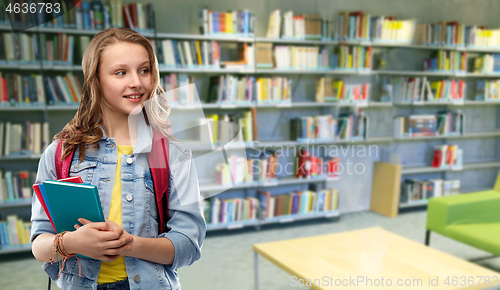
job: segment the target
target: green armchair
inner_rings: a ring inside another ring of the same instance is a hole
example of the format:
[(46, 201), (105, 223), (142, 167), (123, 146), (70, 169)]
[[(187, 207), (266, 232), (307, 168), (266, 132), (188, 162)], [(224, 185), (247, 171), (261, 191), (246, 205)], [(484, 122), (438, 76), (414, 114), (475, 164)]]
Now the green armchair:
[(491, 253), (500, 257), (500, 173), (493, 190), (470, 193), (429, 199), (428, 206), (425, 244), (429, 245), (431, 232), (435, 232), (445, 236)]

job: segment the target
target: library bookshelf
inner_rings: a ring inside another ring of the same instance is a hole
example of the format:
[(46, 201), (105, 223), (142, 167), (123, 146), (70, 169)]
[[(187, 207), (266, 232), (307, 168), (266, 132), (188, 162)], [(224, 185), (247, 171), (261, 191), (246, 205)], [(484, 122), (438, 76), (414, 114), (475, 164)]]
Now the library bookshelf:
[[(293, 69), (271, 69), (257, 68), (254, 62), (250, 68), (232, 69), (195, 67), (191, 68), (167, 67), (160, 64), (160, 73), (204, 74), (219, 75), (225, 74), (246, 75), (307, 75), (330, 76), (388, 76), (427, 77), (450, 77), (462, 79), (500, 78), (500, 74), (488, 73), (469, 73), (395, 70), (367, 70), (319, 69), (315, 70)], [(374, 41), (346, 41), (298, 40), (267, 38), (263, 37), (231, 36), (163, 33), (155, 32), (142, 34), (152, 40), (163, 40), (167, 39), (191, 41), (212, 41), (236, 43), (245, 43), (252, 46), (258, 43), (269, 43), (281, 45), (326, 46), (357, 46), (384, 49), (395, 49), (464, 51), (474, 53), (499, 53), (500, 49), (469, 47), (436, 46), (401, 43), (381, 43)], [(415, 108), (441, 106), (454, 107), (485, 106), (499, 105), (499, 102), (467, 100), (462, 104), (439, 102), (413, 103), (403, 103), (372, 101), (363, 106), (353, 103), (323, 103), (298, 101), (294, 103), (292, 95), (292, 103), (262, 104), (258, 103), (242, 104), (229, 103), (213, 104), (202, 104), (201, 108), (220, 111), (240, 109), (275, 110), (287, 110), (295, 108), (313, 108), (362, 107), (362, 109), (410, 107)], [(329, 144), (370, 144), (383, 143), (390, 144), (417, 141), (482, 138), (500, 138), (500, 132), (496, 131), (468, 132), (458, 136), (446, 136), (403, 138), (396, 138), (392, 136), (370, 136), (363, 140), (340, 140), (324, 142), (300, 142), (292, 140), (254, 141), (251, 147), (256, 148)], [(300, 215), (281, 216), (267, 219), (259, 219), (207, 225), (207, 230), (228, 230), (246, 227), (255, 227), (275, 223), (285, 223), (308, 219), (323, 218), (337, 218), (341, 215), (337, 209), (326, 212), (317, 212)], [(41, 62), (37, 63), (24, 64), (16, 63), (0, 63), (0, 71), (39, 71), (43, 74), (57, 72), (81, 72), (81, 65), (75, 63), (66, 65), (48, 65)], [(307, 179), (284, 178), (271, 183), (251, 184), (240, 183), (234, 186), (230, 190), (266, 188), (320, 182), (324, 183), (336, 181), (325, 178)], [(0, 106), (0, 112), (9, 111), (17, 111), (21, 112), (38, 111), (43, 112), (47, 119), (51, 112), (72, 112), (78, 110), (78, 103), (62, 105), (20, 106)], [(49, 34), (62, 33), (72, 35), (92, 36), (99, 32), (95, 30), (84, 30), (35, 27), (25, 32), (36, 34)], [(392, 177), (394, 182), (400, 182), (401, 176), (411, 174), (420, 174), (447, 171), (446, 169), (427, 167), (405, 167), (400, 169), (398, 174)], [(41, 155), (32, 153), (31, 155), (8, 156), (0, 157), (0, 165), (4, 166), (10, 162), (37, 162)], [(466, 163), (461, 170), (474, 170), (500, 167), (500, 161)], [(31, 204), (31, 200), (21, 200), (0, 204), (0, 211), (9, 208), (28, 208)], [(219, 184), (200, 184), (200, 192), (204, 194), (223, 189)], [(28, 246), (0, 249), (0, 254), (31, 250)], [(426, 200), (408, 204), (395, 203), (395, 209), (424, 205)], [(185, 142), (194, 151), (212, 151), (212, 146), (191, 146)], [(171, 109), (182, 110), (194, 110), (200, 107), (186, 105), (182, 106), (176, 105)], [(392, 190), (393, 198), (398, 199), (399, 189), (395, 185)], [(225, 149), (246, 148), (245, 143)], [(10, 26), (0, 26), (0, 31), (10, 31)], [(377, 197), (372, 190), (372, 200)]]

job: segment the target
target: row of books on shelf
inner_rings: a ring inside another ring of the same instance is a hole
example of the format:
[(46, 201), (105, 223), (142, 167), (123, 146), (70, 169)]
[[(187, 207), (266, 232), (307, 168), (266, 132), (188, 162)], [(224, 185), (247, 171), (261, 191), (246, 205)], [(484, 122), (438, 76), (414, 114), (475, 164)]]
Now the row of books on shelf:
[[(467, 26), (456, 21), (421, 24), (416, 24), (415, 19), (400, 20), (393, 16), (373, 16), (362, 11), (342, 12), (336, 14), (331, 18), (325, 18), (317, 14), (304, 14), (294, 15), (294, 11), (287, 11), (282, 16), (280, 10), (275, 10), (270, 15), (266, 36), (270, 38), (303, 39), (315, 39), (344, 41), (349, 40), (370, 40), (384, 42), (409, 43), (421, 43), (429, 45), (448, 46), (500, 47), (500, 29), (488, 29), (484, 26), (472, 25)], [(143, 32), (150, 32), (154, 30), (154, 11), (152, 4), (134, 3), (123, 5), (121, 0), (102, 1), (98, 0), (77, 2), (75, 7), (64, 7), (69, 3), (63, 3), (61, 9), (56, 13), (57, 9), (53, 9), (51, 13), (24, 14), (16, 13), (14, 17), (14, 25), (26, 24), (34, 27), (38, 22), (47, 27), (72, 28), (90, 30), (100, 30), (104, 28), (124, 26)], [(248, 10), (232, 10), (225, 12), (217, 12), (207, 8), (200, 11), (200, 33), (208, 35), (230, 35), (253, 36), (255, 23), (255, 14)], [(0, 24), (9, 25), (8, 16), (1, 14), (0, 19)], [(36, 3), (30, 0), (26, 4)]]
[(295, 178), (300, 179), (310, 179), (320, 177), (325, 177), (329, 178), (334, 179), (338, 178), (339, 170), (339, 157), (323, 158), (317, 156), (313, 156), (312, 152), (305, 148), (301, 148), (298, 153), (295, 159), (295, 163), (294, 172)]
[(271, 193), (266, 191), (257, 191), (257, 197), (226, 199), (213, 198), (203, 201), (204, 215), (207, 224), (222, 224), (253, 220), (263, 220), (275, 217), (293, 215), (305, 215), (313, 213), (326, 212), (338, 209), (338, 190), (330, 188), (315, 192), (310, 190), (298, 191), (281, 195), (271, 195)]
[(48, 122), (33, 122), (27, 121), (23, 123), (17, 123), (0, 121), (0, 156), (9, 156), (31, 154), (40, 154), (49, 144), (49, 127)]
[(456, 21), (452, 21), (448, 22), (440, 22), (432, 24), (423, 24), (423, 43), (429, 45), (452, 46), (486, 47), (493, 47), (497, 48), (500, 47), (500, 29), (488, 29), (484, 26), (472, 25), (467, 26)]
[(487, 80), (476, 81), (475, 100), (480, 101), (496, 101), (496, 102), (500, 101), (500, 80), (493, 80), (485, 81)]
[(394, 133), (396, 138), (409, 137), (420, 137), (443, 136), (453, 136), (462, 135), (465, 121), (465, 115), (459, 111), (454, 111), (448, 110), (446, 111), (440, 111), (435, 115), (420, 115), (400, 116), (394, 117)]
[(392, 16), (372, 16), (362, 11), (342, 12), (334, 15), (333, 19), (325, 18), (320, 15), (311, 15), (307, 14), (295, 15), (293, 11), (287, 11), (281, 16), (280, 10), (275, 10), (270, 14), (268, 28), (266, 36), (270, 38), (299, 39), (313, 39), (347, 41), (364, 41), (371, 40), (377, 42), (416, 43), (439, 46), (462, 46), (485, 47), (500, 47), (500, 29), (488, 29), (484, 26), (471, 25), (467, 26), (456, 21), (421, 24), (417, 24), (414, 19), (399, 20)]
[(318, 140), (362, 140), (366, 139), (368, 128), (368, 119), (362, 110), (356, 113), (341, 113), (337, 119), (330, 115), (298, 117), (291, 120), (290, 129), (291, 140), (295, 140), (303, 142)]
[(26, 245), (31, 243), (31, 222), (24, 221), (15, 215), (8, 215), (4, 221), (0, 221), (0, 241), (1, 249), (8, 249), (8, 248), (22, 245)]
[(458, 147), (458, 145), (436, 145), (434, 149), (433, 159), (431, 166), (438, 168), (449, 168), (458, 170), (463, 168), (463, 150)]
[(0, 169), (0, 203), (18, 201), (23, 199), (28, 200), (33, 196), (33, 191), (31, 185), (36, 178), (36, 172), (24, 171), (20, 171), (16, 172), (8, 171), (3, 172)]
[(273, 48), (273, 43), (256, 43), (256, 68), (263, 68), (290, 69), (304, 70), (337, 69), (355, 69), (370, 70), (372, 67), (372, 48), (360, 46), (340, 46), (332, 48), (323, 48), (308, 46), (292, 46), (278, 45)]
[(11, 64), (39, 64), (41, 60), (44, 66), (63, 65), (70, 65), (81, 61), (84, 52), (90, 40), (90, 36), (76, 36), (63, 33), (45, 34), (38, 35), (30, 33), (15, 33), (5, 32), (0, 34), (0, 39), (3, 39), (3, 44), (0, 44), (0, 63)]
[(467, 70), (467, 53), (458, 51), (450, 51), (440, 50), (433, 53), (431, 57), (424, 60), (424, 71), (442, 71), (461, 72), (465, 73)]
[(338, 200), (339, 198), (337, 189), (331, 188), (320, 190), (310, 190), (317, 187), (310, 187), (309, 190), (291, 192), (291, 193), (279, 195), (271, 195), (271, 193), (267, 191), (258, 191), (257, 194), (259, 201), (262, 217), (264, 219), (281, 216), (292, 215), (303, 215), (311, 213), (326, 212), (338, 209)]
[(249, 37), (254, 35), (255, 21), (255, 14), (247, 9), (241, 10), (230, 10), (226, 12), (218, 12), (206, 8), (200, 11), (200, 33), (207, 35), (237, 35)]
[(209, 93), (207, 102), (212, 103), (244, 103), (255, 102), (259, 104), (291, 102), (292, 84), (292, 79), (283, 77), (260, 77), (256, 78), (251, 76), (222, 75), (218, 77), (211, 77), (210, 82)]
[(486, 54), (479, 56), (474, 59), (474, 68), (473, 72), (476, 73), (500, 73), (500, 54)]
[(370, 98), (370, 84), (366, 82), (362, 84), (348, 84), (343, 80), (333, 80), (328, 77), (323, 77), (316, 80), (316, 102), (322, 103), (325, 102), (333, 102), (356, 103), (367, 103)]
[[(6, 15), (0, 15), (0, 24), (8, 25), (9, 21), (14, 26), (37, 26), (55, 28), (61, 28), (87, 30), (100, 30), (112, 27), (126, 27), (143, 32), (150, 32), (154, 31), (155, 23), (153, 4), (133, 3), (123, 5), (121, 0), (111, 0), (107, 1), (95, 0), (90, 1), (74, 1), (74, 3), (67, 1), (47, 3), (52, 9), (42, 9), (37, 13), (12, 13), (13, 17), (9, 20)], [(24, 3), (30, 8), (37, 7), (37, 2), (32, 0), (26, 0)], [(15, 11), (16, 6), (10, 6), (11, 12)], [(20, 9), (25, 10), (24, 4)]]
[(353, 40), (376, 40), (385, 41), (408, 42), (412, 41), (415, 28), (415, 21), (411, 20), (397, 20), (393, 17), (389, 17), (379, 16), (373, 17), (360, 11), (348, 12), (342, 12), (335, 14), (333, 18), (325, 18), (317, 14), (306, 14), (294, 15), (294, 11), (287, 11), (281, 16), (281, 10), (274, 10), (270, 15), (266, 37), (271, 38), (297, 39), (336, 40), (340, 41)]
[(269, 151), (267, 152), (262, 152), (258, 158), (252, 157), (245, 158), (232, 155), (228, 159), (228, 163), (218, 163), (215, 167), (215, 184), (220, 185), (231, 185), (233, 181), (236, 182), (240, 181), (246, 184), (261, 184), (276, 181), (276, 175), (278, 164), (279, 152), (275, 151)]
[[(232, 155), (228, 159), (228, 163), (220, 163), (215, 166), (215, 184), (220, 185), (232, 185), (232, 180), (240, 181), (244, 184), (270, 184), (278, 181), (276, 175), (282, 173), (283, 169), (279, 162), (280, 155), (278, 151), (262, 152), (258, 158), (253, 156), (245, 158)], [(338, 178), (338, 168), (339, 160), (337, 157), (327, 158), (322, 158), (312, 155), (307, 149), (302, 148), (295, 158), (295, 162), (293, 176), (298, 179), (311, 179), (324, 177), (334, 179)]]
[(257, 128), (256, 111), (254, 107), (253, 109), (245, 111), (241, 115), (231, 114), (208, 114), (203, 118), (199, 118), (199, 124), (202, 125), (206, 124), (209, 126), (200, 126), (199, 141), (203, 144), (225, 144), (235, 139), (241, 129), (243, 140), (243, 142), (251, 142), (257, 140)]
[(69, 73), (64, 76), (45, 76), (34, 74), (29, 75), (5, 73), (0, 72), (0, 105), (43, 105), (47, 103), (51, 104), (66, 103), (79, 103), (81, 99), (81, 87), (79, 79), (74, 74)]
[(423, 201), (427, 200), (432, 197), (439, 197), (459, 194), (460, 190), (460, 180), (444, 180), (440, 179), (424, 180), (424, 181), (413, 179), (405, 179), (401, 186), (401, 192), (400, 203), (409, 203)]
[(466, 98), (466, 85), (465, 80), (447, 79), (431, 81), (426, 77), (394, 77), (389, 80), (391, 81), (384, 80), (384, 89), (389, 95), (394, 96), (396, 103), (421, 102), (441, 102), (464, 103)]
[[(189, 68), (199, 68), (203, 67), (208, 68), (216, 68), (220, 67), (221, 61), (220, 62), (221, 51), (220, 44), (215, 41), (181, 41), (168, 39), (166, 40), (156, 40), (156, 53), (160, 67)], [(247, 43), (241, 44), (246, 46), (247, 54), (249, 49)], [(249, 50), (253, 50), (252, 45)], [(251, 51), (252, 57), (253, 55), (253, 51)]]

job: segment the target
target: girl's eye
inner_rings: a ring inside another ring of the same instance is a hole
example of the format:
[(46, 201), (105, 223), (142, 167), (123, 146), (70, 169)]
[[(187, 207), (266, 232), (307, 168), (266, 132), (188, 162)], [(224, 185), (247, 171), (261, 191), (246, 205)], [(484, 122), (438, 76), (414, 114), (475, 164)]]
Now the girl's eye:
[(121, 76), (125, 75), (125, 72), (121, 71), (119, 72), (118, 72), (115, 74)]
[(149, 69), (145, 69), (141, 70), (141, 73), (145, 74), (149, 73)]

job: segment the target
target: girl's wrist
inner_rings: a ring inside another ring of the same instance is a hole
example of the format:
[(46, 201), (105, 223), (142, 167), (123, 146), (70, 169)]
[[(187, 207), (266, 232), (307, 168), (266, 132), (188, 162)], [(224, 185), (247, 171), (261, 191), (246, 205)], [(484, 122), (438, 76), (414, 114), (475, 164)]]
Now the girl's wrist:
[(62, 241), (62, 245), (64, 249), (68, 254), (73, 255), (71, 254), (76, 254), (76, 248), (75, 250), (72, 246), (74, 245), (73, 240), (74, 242), (74, 236), (75, 232), (66, 232), (68, 233), (64, 234)]

